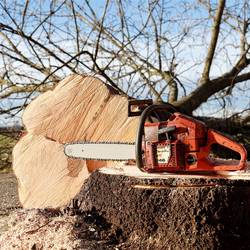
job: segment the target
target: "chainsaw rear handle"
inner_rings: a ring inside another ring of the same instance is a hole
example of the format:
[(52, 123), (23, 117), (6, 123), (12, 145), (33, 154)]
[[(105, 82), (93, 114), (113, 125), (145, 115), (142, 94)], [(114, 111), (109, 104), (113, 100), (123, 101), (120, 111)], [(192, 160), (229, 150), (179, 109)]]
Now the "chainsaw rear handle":
[(148, 117), (154, 112), (158, 113), (157, 112), (157, 111), (164, 110), (166, 114), (168, 114), (166, 113), (172, 114), (177, 111), (175, 107), (170, 104), (166, 103), (167, 104), (153, 104), (149, 106), (142, 112), (139, 123), (136, 136), (135, 146), (135, 150), (136, 162), (137, 166), (141, 171), (146, 172), (144, 168), (144, 166), (142, 158), (143, 153), (142, 150), (142, 140), (144, 133), (144, 125)]
[(246, 166), (247, 156), (247, 152), (245, 148), (241, 144), (237, 143), (234, 141), (218, 132), (211, 129), (208, 129), (208, 143), (206, 147), (207, 147), (207, 152), (210, 152), (211, 146), (214, 144), (218, 144), (229, 149), (230, 149), (235, 152), (240, 154), (240, 160), (238, 164), (239, 165), (228, 165), (218, 164), (213, 165), (214, 170), (215, 169), (218, 168), (218, 170), (231, 170), (228, 168), (233, 168), (233, 170), (241, 170), (245, 168)]

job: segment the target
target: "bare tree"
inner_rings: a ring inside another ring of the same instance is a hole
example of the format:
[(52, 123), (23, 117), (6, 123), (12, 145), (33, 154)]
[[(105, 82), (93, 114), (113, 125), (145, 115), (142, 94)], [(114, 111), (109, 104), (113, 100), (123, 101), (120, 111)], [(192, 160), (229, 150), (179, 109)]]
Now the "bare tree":
[(229, 127), (245, 127), (249, 128), (250, 106), (249, 38), (250, 8), (248, 0), (232, 1), (218, 0), (218, 4), (208, 0), (178, 1), (171, 0), (125, 1), (118, 0), (114, 1), (108, 0), (98, 4), (91, 4), (91, 1), (63, 0), (52, 0), (38, 1), (26, 0), (24, 1), (1, 1), (0, 6), (0, 53), (1, 57), (0, 70), (0, 113), (4, 115), (16, 115), (38, 94), (53, 88), (59, 80), (69, 73), (90, 74), (99, 74), (110, 84), (124, 94), (138, 98), (152, 98), (159, 101), (168, 101), (188, 114), (205, 115), (213, 115), (219, 113), (223, 119), (216, 120), (215, 125), (221, 126), (226, 123)]

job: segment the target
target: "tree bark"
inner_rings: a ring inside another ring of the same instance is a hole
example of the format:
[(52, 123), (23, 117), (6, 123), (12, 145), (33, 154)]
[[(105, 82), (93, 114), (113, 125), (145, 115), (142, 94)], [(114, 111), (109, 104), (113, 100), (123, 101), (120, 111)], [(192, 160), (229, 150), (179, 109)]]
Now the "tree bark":
[(250, 226), (250, 213), (248, 208), (250, 204), (250, 173), (238, 173), (232, 176), (223, 175), (223, 172), (216, 175), (185, 175), (147, 174), (139, 172), (137, 168), (132, 166), (126, 166), (115, 169), (104, 168), (92, 174), (75, 199), (74, 203), (78, 203), (78, 210), (96, 211), (115, 227), (120, 229), (120, 233), (125, 241), (123, 245), (124, 249), (203, 249), (247, 249), (250, 243), (248, 233)]

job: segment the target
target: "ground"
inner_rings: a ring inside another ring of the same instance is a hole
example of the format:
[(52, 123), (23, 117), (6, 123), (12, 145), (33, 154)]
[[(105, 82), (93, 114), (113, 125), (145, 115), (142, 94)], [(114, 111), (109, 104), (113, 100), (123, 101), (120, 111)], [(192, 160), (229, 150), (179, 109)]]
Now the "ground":
[(14, 211), (21, 207), (18, 199), (17, 188), (17, 181), (13, 173), (3, 173), (1, 174), (0, 175), (0, 234), (1, 236), (2, 232), (7, 230), (7, 222), (10, 214)]
[(11, 169), (12, 155), (11, 153), (13, 148), (17, 141), (19, 133), (14, 133), (16, 132), (11, 133), (5, 132), (7, 133), (0, 133), (0, 236), (2, 232), (7, 230), (7, 222), (10, 214), (21, 206), (18, 199), (17, 188), (17, 181)]

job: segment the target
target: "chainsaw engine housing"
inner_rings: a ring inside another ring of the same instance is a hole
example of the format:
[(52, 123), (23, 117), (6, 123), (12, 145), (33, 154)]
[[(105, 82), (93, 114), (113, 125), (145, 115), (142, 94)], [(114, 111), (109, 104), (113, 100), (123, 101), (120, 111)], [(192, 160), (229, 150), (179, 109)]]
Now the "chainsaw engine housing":
[[(216, 171), (221, 170), (236, 170), (241, 169), (245, 166), (244, 164), (246, 153), (242, 146), (217, 132), (207, 128), (205, 124), (190, 117), (176, 112), (171, 115), (168, 121), (148, 123), (144, 123), (144, 140), (142, 144), (144, 170), (150, 172), (161, 172), (165, 171), (169, 172), (184, 171), (207, 171), (214, 170)], [(228, 148), (241, 154), (241, 160), (238, 166), (233, 165), (230, 169), (230, 165), (220, 164), (210, 157), (211, 145), (216, 143)]]

